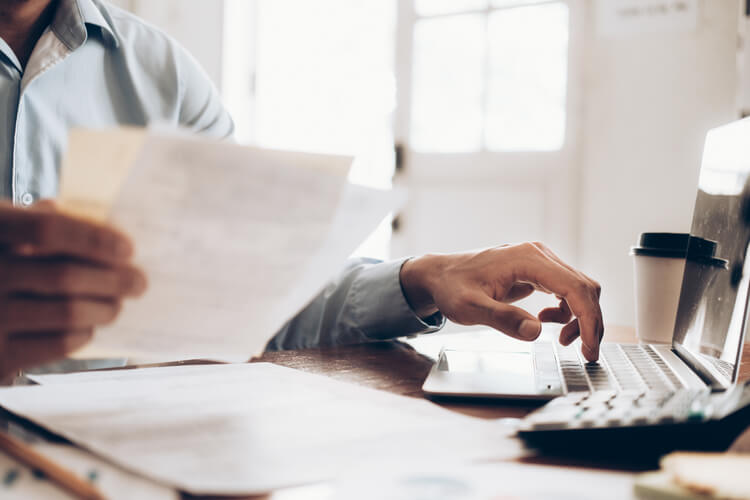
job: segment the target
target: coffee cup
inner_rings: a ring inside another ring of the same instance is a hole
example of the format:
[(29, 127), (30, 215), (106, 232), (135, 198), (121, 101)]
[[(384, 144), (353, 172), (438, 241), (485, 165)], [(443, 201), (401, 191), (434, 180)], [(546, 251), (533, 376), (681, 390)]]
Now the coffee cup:
[(642, 233), (638, 245), (630, 250), (634, 260), (636, 327), (636, 335), (639, 341), (645, 343), (667, 344), (671, 343), (676, 318), (689, 239), (689, 234), (681, 233)]
[[(636, 306), (636, 335), (639, 342), (654, 344), (671, 344), (679, 305), (686, 260), (702, 269), (701, 274), (707, 274), (706, 278), (701, 280), (703, 285), (697, 293), (701, 295), (715, 271), (722, 268), (726, 261), (714, 258), (716, 251), (716, 242), (691, 236), (685, 233), (642, 233), (638, 245), (630, 250), (634, 260), (635, 292)], [(689, 248), (691, 257), (687, 260)]]

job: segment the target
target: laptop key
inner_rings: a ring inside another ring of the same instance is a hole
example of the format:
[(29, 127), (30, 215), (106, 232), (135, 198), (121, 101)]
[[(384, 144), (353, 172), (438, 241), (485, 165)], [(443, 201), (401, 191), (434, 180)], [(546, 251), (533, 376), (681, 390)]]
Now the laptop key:
[(627, 358), (620, 345), (616, 344), (602, 344), (602, 356), (621, 391), (628, 391), (630, 392), (641, 391), (647, 387), (641, 377), (633, 365)]
[(565, 427), (569, 425), (581, 415), (582, 411), (578, 406), (566, 406), (553, 407), (534, 414), (529, 417), (530, 422), (533, 428), (538, 430)]
[(647, 345), (643, 349), (656, 365), (661, 372), (671, 383), (674, 388), (680, 389), (685, 387), (685, 385), (675, 372), (674, 372), (651, 346)]
[(623, 423), (626, 419), (627, 413), (626, 411), (611, 411), (607, 413), (605, 422), (609, 425), (619, 425)]
[(607, 370), (601, 364), (595, 363), (585, 363), (584, 368), (591, 382), (592, 387), (596, 391), (610, 389), (614, 387), (613, 381), (611, 379)]
[[(681, 385), (675, 385), (666, 374), (665, 370), (659, 367), (654, 360), (650, 353), (655, 354), (648, 346), (634, 345), (621, 345), (622, 350), (638, 372), (649, 389), (655, 391), (666, 391), (673, 390)], [(675, 378), (679, 384), (679, 379)]]

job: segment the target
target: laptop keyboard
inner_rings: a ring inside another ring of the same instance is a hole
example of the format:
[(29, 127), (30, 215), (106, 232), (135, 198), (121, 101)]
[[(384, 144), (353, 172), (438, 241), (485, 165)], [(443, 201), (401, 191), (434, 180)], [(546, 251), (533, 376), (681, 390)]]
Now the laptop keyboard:
[(633, 365), (641, 377), (643, 382), (650, 391), (666, 392), (684, 387), (683, 383), (651, 346), (645, 345), (623, 345), (613, 344), (606, 347), (608, 351), (612, 348), (620, 348), (628, 359)]
[[(585, 427), (608, 427), (628, 425), (653, 425), (708, 418), (710, 410), (706, 403), (710, 391), (688, 390), (681, 380), (654, 349), (649, 345), (602, 344), (599, 363), (586, 363), (574, 348), (556, 349), (560, 369), (568, 394), (553, 400), (542, 408), (529, 415), (522, 423), (522, 430), (546, 430)], [(540, 352), (555, 348), (550, 343), (539, 343), (534, 352)]]
[(605, 344), (601, 346), (600, 355), (606, 359), (607, 366), (611, 367), (614, 378), (616, 379), (617, 385), (622, 391), (643, 391), (646, 385), (637, 369), (635, 369), (635, 363), (631, 358), (634, 353), (630, 352), (631, 356), (628, 356), (628, 350), (622, 349), (618, 344)]
[(710, 356), (706, 356), (705, 359), (709, 360), (712, 364), (726, 379), (731, 380), (733, 375), (734, 369), (734, 365), (725, 361)]
[[(567, 349), (562, 349), (558, 351), (558, 358), (563, 379), (568, 392), (589, 391), (589, 383), (584, 366), (579, 359), (574, 351)], [(551, 343), (548, 348), (552, 348)]]
[(681, 380), (650, 345), (603, 344), (601, 348), (600, 362), (596, 363), (587, 363), (582, 360), (576, 350), (569, 348), (558, 349), (557, 353), (560, 370), (559, 374), (551, 374), (551, 370), (557, 370), (556, 364), (549, 362), (554, 348), (551, 343), (539, 343), (534, 346), (537, 376), (546, 379), (561, 375), (568, 393), (599, 391), (609, 391), (639, 393), (647, 391), (664, 392), (676, 391), (685, 387)]

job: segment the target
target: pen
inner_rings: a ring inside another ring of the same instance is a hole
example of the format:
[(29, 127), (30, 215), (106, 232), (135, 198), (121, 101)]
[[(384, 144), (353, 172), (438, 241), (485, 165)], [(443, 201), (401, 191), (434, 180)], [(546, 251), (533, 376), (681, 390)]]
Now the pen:
[(8, 455), (34, 470), (42, 472), (45, 477), (78, 498), (88, 500), (101, 500), (106, 499), (93, 485), (39, 453), (23, 442), (0, 431), (0, 449)]

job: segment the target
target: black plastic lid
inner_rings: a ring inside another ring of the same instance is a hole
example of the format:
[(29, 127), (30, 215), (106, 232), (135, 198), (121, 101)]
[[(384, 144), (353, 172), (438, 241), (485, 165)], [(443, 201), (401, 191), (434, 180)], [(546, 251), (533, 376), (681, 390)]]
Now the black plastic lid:
[(691, 236), (687, 233), (642, 233), (640, 237), (640, 246), (631, 248), (631, 254), (638, 256), (647, 256), (673, 258), (687, 258), (692, 261), (701, 262), (708, 265), (727, 268), (727, 260), (716, 258), (717, 242), (699, 237)]
[(642, 233), (640, 237), (639, 246), (631, 248), (631, 255), (675, 258), (686, 258), (690, 237), (689, 233)]
[(717, 247), (717, 242), (697, 237), (691, 237), (687, 254), (687, 261), (696, 262), (706, 265), (728, 269), (728, 261), (715, 256)]

